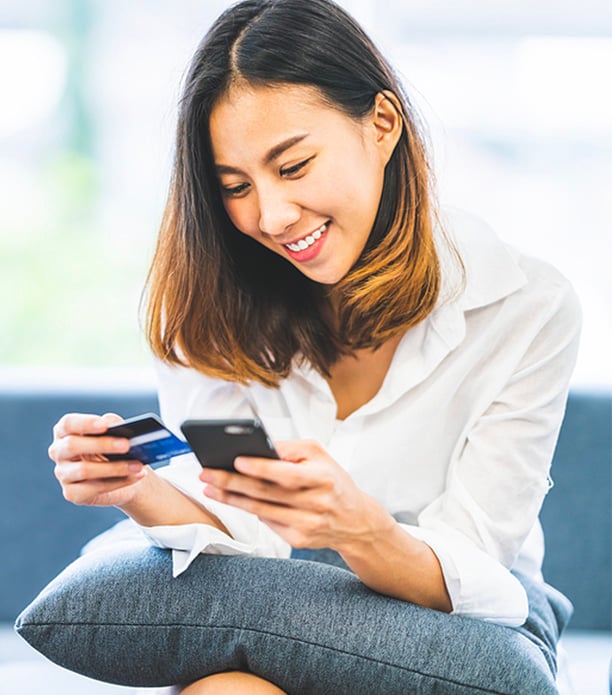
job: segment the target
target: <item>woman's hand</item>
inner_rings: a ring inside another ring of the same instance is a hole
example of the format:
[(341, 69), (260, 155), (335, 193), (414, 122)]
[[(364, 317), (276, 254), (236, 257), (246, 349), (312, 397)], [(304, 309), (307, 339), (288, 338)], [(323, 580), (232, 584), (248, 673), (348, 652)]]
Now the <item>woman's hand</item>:
[(127, 453), (129, 449), (129, 440), (122, 438), (87, 435), (101, 435), (111, 426), (122, 422), (122, 418), (114, 414), (99, 415), (73, 414), (64, 415), (53, 428), (54, 438), (48, 450), (49, 456), (55, 463), (55, 475), (61, 486), (65, 499), (77, 505), (116, 506), (127, 504), (134, 498), (142, 480), (146, 477), (148, 469), (139, 461), (108, 461), (104, 455), (111, 453), (116, 454)]
[(374, 543), (379, 533), (384, 533), (393, 520), (375, 500), (358, 488), (345, 470), (331, 458), (318, 443), (311, 441), (291, 441), (274, 444), (282, 461), (260, 458), (240, 457), (235, 460), (235, 467), (241, 474), (205, 468), (199, 478), (207, 484), (204, 494), (211, 498), (240, 508), (255, 514), (294, 548), (331, 548), (341, 552), (357, 545)]
[(239, 457), (234, 462), (235, 468), (242, 474), (205, 468), (199, 477), (207, 484), (204, 492), (206, 496), (253, 513), (295, 548), (331, 548), (338, 552), (364, 584), (385, 595), (448, 612), (452, 607), (437, 556), (429, 546), (404, 531), (377, 501), (359, 489), (348, 474), (314, 441), (292, 441), (274, 444), (282, 460)]

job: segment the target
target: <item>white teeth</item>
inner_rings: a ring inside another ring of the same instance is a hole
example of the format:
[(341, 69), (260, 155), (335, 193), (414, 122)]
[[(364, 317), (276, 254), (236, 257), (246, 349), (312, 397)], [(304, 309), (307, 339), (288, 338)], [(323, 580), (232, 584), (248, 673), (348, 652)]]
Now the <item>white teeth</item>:
[(315, 241), (319, 240), (327, 228), (327, 223), (326, 223), (309, 235), (295, 243), (285, 244), (286, 248), (294, 252), (302, 251), (306, 249), (315, 243)]

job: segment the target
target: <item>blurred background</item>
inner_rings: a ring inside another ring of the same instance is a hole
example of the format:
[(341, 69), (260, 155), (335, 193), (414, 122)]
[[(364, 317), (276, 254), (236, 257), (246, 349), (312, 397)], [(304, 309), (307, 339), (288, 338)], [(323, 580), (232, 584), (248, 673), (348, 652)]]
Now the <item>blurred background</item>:
[[(110, 369), (129, 375), (148, 374), (150, 360), (138, 320), (138, 304), (165, 200), (172, 161), (175, 118), (182, 76), (196, 45), (216, 15), (231, 3), (220, 0), (53, 0), (0, 0), (0, 378), (36, 379), (49, 370)], [(516, 0), (505, 2), (482, 0), (342, 0), (341, 4), (364, 25), (401, 74), (407, 89), (428, 123), (441, 201), (479, 213), (509, 243), (552, 262), (572, 281), (582, 300), (585, 319), (584, 334), (574, 385), (612, 386), (612, 86), (612, 1)]]

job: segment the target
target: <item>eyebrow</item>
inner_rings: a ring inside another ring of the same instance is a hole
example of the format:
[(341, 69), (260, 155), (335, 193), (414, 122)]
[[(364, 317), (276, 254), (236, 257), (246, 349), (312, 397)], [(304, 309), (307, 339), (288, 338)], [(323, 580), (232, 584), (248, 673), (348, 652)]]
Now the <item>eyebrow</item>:
[[(308, 137), (308, 133), (306, 133), (291, 137), (272, 147), (266, 154), (263, 160), (265, 164), (269, 164), (276, 159), (286, 151), (303, 140)], [(238, 174), (242, 173), (241, 169), (221, 164), (215, 166), (218, 174)]]

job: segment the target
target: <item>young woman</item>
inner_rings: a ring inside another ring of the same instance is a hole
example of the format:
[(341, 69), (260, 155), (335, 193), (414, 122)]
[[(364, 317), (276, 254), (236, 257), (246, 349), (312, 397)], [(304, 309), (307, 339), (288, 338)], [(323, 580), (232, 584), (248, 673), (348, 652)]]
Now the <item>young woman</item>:
[[(552, 601), (541, 576), (543, 541), (537, 515), (550, 483), (549, 470), (577, 348), (579, 309), (569, 284), (555, 270), (502, 244), (487, 227), (467, 214), (436, 209), (425, 149), (415, 112), (389, 66), (354, 21), (330, 0), (245, 0), (221, 15), (198, 48), (187, 76), (180, 108), (174, 177), (148, 285), (148, 337), (158, 359), (162, 416), (175, 431), (187, 417), (250, 417), (255, 409), (274, 439), (282, 461), (242, 457), (235, 461), (236, 473), (201, 468), (192, 456), (177, 458), (169, 467), (155, 471), (137, 462), (108, 462), (103, 454), (128, 452), (128, 440), (99, 436), (120, 417), (68, 414), (58, 422), (50, 451), (65, 498), (77, 504), (116, 505), (132, 519), (126, 523), (154, 545), (173, 549), (174, 574), (182, 574), (200, 553), (324, 559), (349, 568), (372, 592), (428, 609), (417, 614), (422, 636), (440, 629), (461, 647), (458, 614), (490, 623), (490, 641), (495, 642), (499, 624), (511, 631), (535, 630), (534, 606)], [(325, 692), (328, 673), (309, 674), (310, 690), (293, 687), (280, 671), (273, 679), (246, 670), (204, 674), (183, 693), (300, 692)], [(291, 561), (275, 563), (274, 585), (283, 593), (283, 609), (303, 619), (301, 599), (282, 584)], [(544, 624), (537, 639), (554, 685), (556, 626)], [(513, 666), (529, 693), (532, 666), (527, 656)], [(475, 683), (488, 655), (486, 645), (471, 668)], [(374, 692), (349, 682), (341, 692)], [(342, 626), (322, 627), (344, 642)], [(398, 675), (397, 692), (408, 692)], [(257, 593), (251, 602), (271, 600)]]

